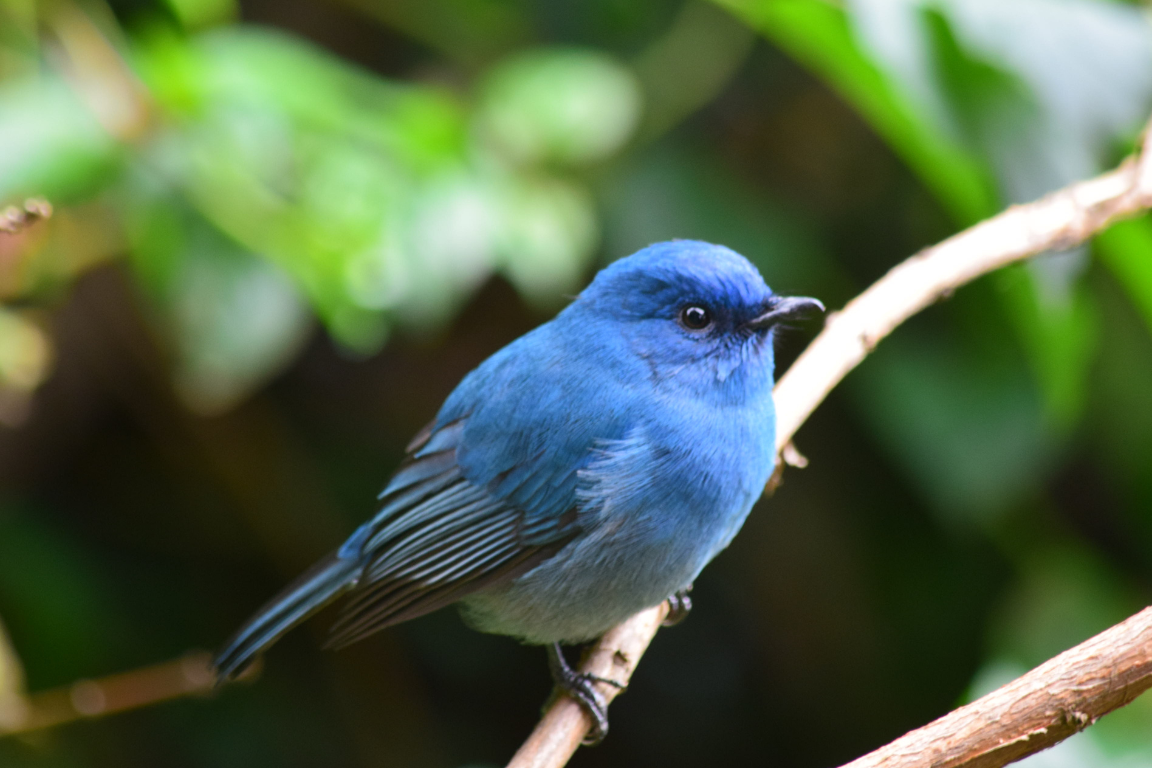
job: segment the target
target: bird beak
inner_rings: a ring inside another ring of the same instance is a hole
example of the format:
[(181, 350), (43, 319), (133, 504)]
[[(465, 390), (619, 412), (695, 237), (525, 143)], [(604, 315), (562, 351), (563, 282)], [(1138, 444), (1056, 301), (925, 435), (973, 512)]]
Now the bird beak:
[(767, 328), (782, 321), (798, 318), (811, 312), (825, 312), (825, 307), (819, 300), (807, 297), (775, 297), (770, 301), (768, 310), (763, 314), (747, 323), (746, 327), (758, 330)]

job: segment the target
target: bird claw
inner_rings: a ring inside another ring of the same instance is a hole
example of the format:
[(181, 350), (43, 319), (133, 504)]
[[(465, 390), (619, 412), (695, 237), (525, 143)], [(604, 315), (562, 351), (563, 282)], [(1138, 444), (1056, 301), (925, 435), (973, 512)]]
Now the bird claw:
[(594, 746), (602, 742), (608, 732), (607, 704), (600, 693), (594, 687), (593, 683), (601, 683), (613, 686), (623, 691), (627, 687), (618, 681), (588, 673), (577, 672), (568, 664), (558, 642), (548, 647), (549, 668), (557, 688), (579, 703), (594, 721), (588, 734), (581, 740), (585, 746)]
[(690, 585), (684, 589), (680, 590), (671, 596), (667, 598), (669, 609), (662, 623), (663, 626), (673, 626), (684, 620), (688, 615), (692, 608), (692, 601), (688, 594), (693, 587)]

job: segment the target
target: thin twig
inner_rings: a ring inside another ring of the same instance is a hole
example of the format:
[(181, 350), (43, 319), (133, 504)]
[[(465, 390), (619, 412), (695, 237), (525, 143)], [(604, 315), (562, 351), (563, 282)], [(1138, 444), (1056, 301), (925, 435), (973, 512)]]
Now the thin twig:
[[(904, 261), (828, 320), (826, 326), (776, 386), (777, 447), (782, 452), (802, 424), (828, 393), (900, 323), (968, 282), (1004, 266), (1050, 250), (1071, 248), (1108, 227), (1114, 221), (1152, 208), (1152, 123), (1148, 124), (1139, 156), (1127, 160), (1116, 169), (1088, 181), (1076, 183), (1030, 204), (1013, 207)], [(1152, 663), (1131, 664), (1131, 678), (1119, 679), (1119, 659), (1146, 652), (1152, 636), (1147, 629), (1133, 634), (1126, 629), (1132, 622), (1152, 620), (1147, 611), (1042, 666), (1006, 688), (1008, 699), (998, 699), (999, 691), (874, 753), (879, 761), (867, 762), (872, 754), (850, 765), (854, 768), (877, 766), (908, 768), (994, 768), (1058, 742), (1076, 730), (1049, 724), (1035, 726), (1046, 730), (1003, 730), (999, 715), (982, 708), (981, 703), (1014, 707), (1029, 696), (1032, 675), (1040, 674), (1044, 683), (1059, 684), (1063, 668), (1056, 662), (1089, 646), (1095, 655), (1075, 660), (1099, 665), (1092, 671), (1081, 670), (1092, 679), (1115, 678), (1124, 696), (1102, 685), (1085, 689), (1087, 698), (1061, 713), (1079, 725), (1083, 713), (1089, 717), (1079, 727), (1124, 704), (1152, 683)], [(559, 768), (566, 764), (593, 723), (574, 700), (559, 696), (507, 768)], [(659, 626), (655, 608), (636, 615), (602, 637), (589, 653), (589, 664), (614, 657), (620, 637), (633, 644), (615, 673), (628, 680), (640, 659), (634, 648), (646, 649)], [(938, 762), (928, 745), (952, 733), (961, 712), (972, 730), (955, 746), (958, 753), (986, 738), (1008, 739), (1021, 746), (984, 751), (968, 762)], [(899, 751), (901, 761), (895, 763), (887, 750), (930, 728), (930, 740), (908, 741), (918, 752)], [(1023, 728), (1031, 721), (1009, 720)]]
[(829, 319), (825, 328), (778, 383), (774, 395), (777, 406), (777, 446), (782, 450), (805, 420), (834, 387), (888, 334), (911, 316), (974, 279), (1009, 264), (1051, 250), (1065, 249), (1075, 246), (1119, 219), (1152, 207), (1152, 152), (1143, 152), (1139, 159), (1129, 158), (1115, 170), (1087, 181), (1074, 184), (1030, 204), (1015, 206), (904, 261)]
[[(210, 653), (199, 650), (173, 660), (91, 680), (81, 680), (60, 688), (43, 691), (25, 697), (7, 713), (7, 718), (0, 721), (0, 737), (18, 735), (60, 725), (77, 720), (100, 717), (192, 695), (210, 695), (215, 689), (216, 678)], [(260, 672), (255, 668), (242, 674), (240, 679), (254, 679)]]
[(15, 234), (20, 232), (36, 222), (50, 217), (52, 213), (52, 207), (46, 200), (35, 198), (30, 198), (24, 202), (22, 207), (14, 206), (9, 206), (0, 211), (0, 233)]
[[(585, 657), (581, 666), (582, 671), (627, 685), (638, 662), (667, 614), (667, 602), (640, 613), (606, 633)], [(539, 725), (516, 754), (509, 766), (530, 765), (564, 765), (580, 744), (592, 723), (585, 710), (570, 699), (562, 697), (545, 713)], [(594, 683), (606, 703), (610, 703), (622, 689), (603, 683)], [(569, 702), (574, 706), (562, 706)]]

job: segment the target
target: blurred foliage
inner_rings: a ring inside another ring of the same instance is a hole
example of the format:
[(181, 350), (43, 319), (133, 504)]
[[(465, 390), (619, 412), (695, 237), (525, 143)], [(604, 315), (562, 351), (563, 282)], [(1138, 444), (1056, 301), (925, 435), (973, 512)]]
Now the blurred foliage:
[[(217, 644), (253, 607), (361, 521), (406, 442), (470, 366), (553, 312), (604, 263), (655, 240), (699, 236), (745, 252), (777, 290), (844, 302), (906, 255), (988, 215), (1113, 166), (1131, 147), (1152, 106), (1152, 28), (1146, 7), (1112, 0), (661, 0), (556, 2), (484, 0), (0, 0), (0, 207), (37, 194), (54, 203), (56, 215), (0, 242), (0, 618), (0, 729), (23, 705), (25, 671), (33, 692)], [(697, 613), (681, 629), (661, 634), (629, 695), (615, 705), (613, 738), (575, 763), (681, 765), (766, 758), (779, 765), (828, 766), (878, 745), (1125, 617), (1152, 596), (1152, 217), (1117, 224), (1088, 247), (1042, 257), (982, 280), (903, 327), (837, 391), (799, 436), (812, 468), (795, 473), (698, 584)], [(501, 762), (530, 726), (548, 685), (538, 652), (466, 632), (447, 612), (424, 618), (336, 656), (318, 654), (307, 630), (288, 636), (256, 686), (0, 743), (0, 765), (457, 765)], [(1097, 768), (1152, 765), (1152, 702), (1142, 699), (1033, 763)], [(782, 363), (801, 347), (799, 333), (781, 340)]]
[(21, 663), (2, 625), (0, 625), (0, 729), (14, 729), (23, 718), (24, 698), (26, 693), (24, 687), (24, 675)]
[[(207, 412), (228, 408), (295, 356), (308, 333), (307, 306), (316, 313), (339, 342), (364, 355), (377, 350), (396, 321), (424, 332), (441, 324), (468, 294), (499, 269), (532, 300), (554, 307), (557, 295), (577, 289), (596, 244), (597, 226), (592, 197), (575, 171), (616, 152), (633, 134), (640, 110), (636, 78), (610, 57), (590, 50), (546, 48), (500, 63), (479, 79), (471, 105), (448, 88), (431, 84), (386, 82), (286, 35), (243, 26), (212, 30), (191, 38), (157, 17), (140, 22), (138, 34), (115, 46), (88, 16), (66, 5), (45, 14), (63, 49), (62, 72), (15, 79), (2, 97), (8, 166), (0, 165), (0, 197), (17, 197), (35, 190), (61, 202), (103, 198), (123, 239), (104, 258), (125, 250), (177, 350), (176, 376), (190, 405)], [(217, 9), (184, 2), (175, 7), (181, 20), (215, 16)], [(22, 285), (24, 295), (42, 291), (49, 275)]]

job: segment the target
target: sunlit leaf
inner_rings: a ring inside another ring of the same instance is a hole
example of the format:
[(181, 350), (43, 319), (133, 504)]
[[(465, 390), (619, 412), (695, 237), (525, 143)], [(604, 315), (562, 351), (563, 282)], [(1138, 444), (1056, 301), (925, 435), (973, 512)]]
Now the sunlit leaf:
[(588, 192), (581, 187), (555, 179), (542, 178), (507, 184), (501, 199), (504, 221), (500, 231), (497, 246), (504, 269), (514, 284), (528, 297), (554, 307), (578, 289), (599, 235), (594, 204)]
[(1152, 27), (1136, 7), (1095, 0), (950, 0), (941, 3), (922, 0), (854, 0), (850, 6), (853, 22), (869, 52), (901, 90), (910, 95), (918, 111), (933, 118), (938, 127), (964, 137), (992, 164), (1007, 199), (1013, 202), (1027, 201), (1064, 184), (1097, 173), (1116, 140), (1137, 128), (1152, 100)]
[(302, 347), (309, 329), (309, 314), (293, 285), (277, 267), (248, 253), (171, 198), (158, 197), (139, 210), (132, 223), (133, 259), (176, 349), (174, 374), (177, 390), (188, 405), (199, 412), (210, 413), (228, 409), (284, 367)]
[[(940, 73), (940, 84), (954, 123), (994, 166), (1005, 200), (1020, 203), (1102, 170), (1117, 145), (1139, 127), (1152, 100), (1152, 27), (1136, 9), (1105, 2), (1036, 0), (1008, 3), (979, 1), (948, 3), (924, 16)], [(1040, 297), (1038, 311), (1045, 315), (1032, 324), (1060, 325), (1055, 315), (1072, 311), (1062, 305), (1070, 299), (1072, 285), (1086, 264), (1087, 253), (1080, 249), (1060, 257), (1038, 260), (1030, 265)]]
[(1152, 24), (1138, 7), (1099, 0), (1016, 0), (1007, 3), (994, 0), (952, 0), (942, 5), (958, 42), (972, 54), (1019, 78), (1039, 109), (1031, 122), (1013, 128), (1007, 119), (1020, 116), (991, 114), (984, 119), (991, 125), (984, 150), (992, 157), (1010, 202), (1032, 199), (1052, 189), (1100, 171), (1118, 142), (1138, 129), (1152, 103)]
[(197, 257), (189, 259), (176, 284), (177, 293), (172, 298), (172, 319), (180, 341), (181, 358), (175, 373), (178, 388), (185, 400), (200, 412), (216, 412), (227, 409), (290, 362), (301, 349), (309, 329), (309, 315), (292, 285), (280, 271), (265, 261), (210, 243), (192, 244)]
[(532, 50), (494, 68), (482, 85), (478, 120), (482, 132), (505, 153), (522, 162), (552, 161), (576, 164), (602, 159), (618, 149), (630, 137), (638, 122), (641, 108), (640, 89), (632, 74), (603, 53), (587, 50)]
[[(530, 167), (511, 168), (494, 154), (502, 126), (527, 126), (532, 136), (515, 139), (541, 151), (532, 160), (589, 161), (616, 149), (630, 134), (637, 118), (638, 96), (630, 73), (603, 55), (579, 51), (530, 53), (497, 70), (484, 90), (480, 119), (486, 139), (475, 146), (469, 141), (464, 111), (438, 89), (388, 83), (350, 68), (309, 47), (275, 34), (233, 30), (206, 36), (188, 51), (164, 36), (155, 37), (145, 68), (175, 119), (175, 127), (153, 142), (150, 159), (212, 224), (245, 249), (276, 263), (308, 299), (329, 330), (345, 345), (366, 352), (378, 347), (395, 318), (415, 329), (441, 324), (496, 268), (503, 268), (529, 299), (549, 302), (574, 289), (596, 244), (598, 231), (592, 200), (574, 182), (546, 178)], [(496, 112), (513, 121), (491, 123)]]
[(398, 160), (421, 167), (427, 164), (437, 165), (462, 150), (465, 137), (462, 111), (442, 89), (389, 82), (357, 69), (301, 41), (281, 34), (250, 28), (234, 27), (199, 36), (191, 46), (157, 34), (141, 52), (140, 63), (152, 90), (162, 103), (193, 118), (203, 109), (278, 116), (301, 131), (345, 142), (356, 142), (391, 153)]
[(181, 117), (178, 129), (156, 144), (155, 159), (209, 221), (248, 250), (272, 261), (290, 277), (338, 339), (357, 349), (370, 350), (382, 342), (387, 321), (379, 312), (388, 306), (374, 280), (399, 273), (388, 264), (403, 233), (424, 179), (464, 163), (464, 123), (460, 110), (438, 90), (390, 84), (349, 67), (314, 49), (279, 35), (231, 30), (205, 37), (197, 48), (182, 53), (160, 37), (155, 44), (151, 78), (162, 83), (167, 72), (180, 74), (167, 102)]
[(107, 183), (109, 173), (121, 157), (118, 145), (62, 81), (48, 77), (7, 85), (0, 90), (0, 192), (0, 200), (10, 200), (28, 195), (44, 195), (59, 204), (89, 193)]
[[(1087, 0), (1031, 0), (1009, 3), (981, 0), (931, 3), (920, 0), (855, 0), (842, 9), (817, 0), (756, 1), (730, 2), (769, 37), (825, 78), (850, 101), (963, 223), (992, 212), (990, 196), (982, 207), (957, 203), (976, 198), (963, 195), (955, 169), (983, 164), (994, 172), (1003, 199), (1021, 202), (1103, 169), (1114, 146), (1135, 129), (1152, 101), (1152, 26), (1136, 8)], [(1094, 336), (1086, 296), (1072, 287), (1085, 266), (1083, 250), (1030, 263), (1031, 276), (1004, 294), (1043, 393), (1051, 420), (1072, 425), (1081, 407)]]
[[(935, 66), (938, 96), (947, 121), (992, 163), (1006, 199), (1029, 200), (1053, 188), (1096, 171), (1095, 164), (1085, 156), (1086, 144), (1071, 152), (1056, 151), (1064, 159), (1080, 156), (1079, 174), (1044, 156), (1046, 145), (1043, 135), (1052, 122), (1042, 103), (1021, 74), (1008, 70), (998, 58), (991, 62), (965, 48), (942, 10), (927, 10), (913, 18), (920, 23)], [(1001, 279), (1001, 296), (1027, 353), (1053, 423), (1067, 429), (1075, 423), (1084, 402), (1089, 363), (1095, 344), (1095, 325), (1089, 296), (1076, 282), (1086, 265), (1086, 251), (1076, 249), (1032, 260), (1023, 268), (1013, 269)], [(903, 78), (915, 77), (909, 68), (901, 71)], [(861, 3), (873, 9), (881, 4)]]
[(467, 167), (461, 167), (428, 179), (416, 189), (406, 227), (384, 248), (377, 250), (375, 256), (380, 262), (378, 290), (387, 306), (397, 309), (397, 317), (409, 327), (443, 323), (462, 298), (480, 286), (491, 274), (497, 263), (497, 241), (502, 214), (497, 188), (498, 180)]

